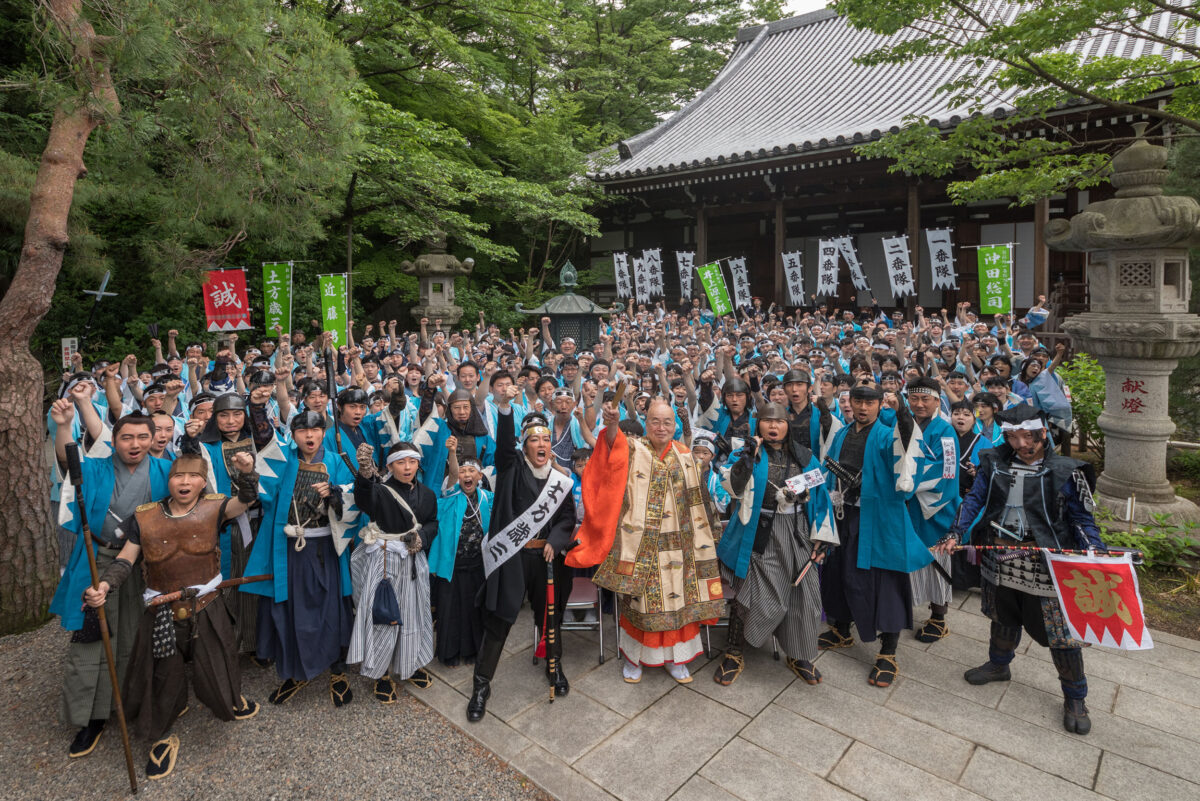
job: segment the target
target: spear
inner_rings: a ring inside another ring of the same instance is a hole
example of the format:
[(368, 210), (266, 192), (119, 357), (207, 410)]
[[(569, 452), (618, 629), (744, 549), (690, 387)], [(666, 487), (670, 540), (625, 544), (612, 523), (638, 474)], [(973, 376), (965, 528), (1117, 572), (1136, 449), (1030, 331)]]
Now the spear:
[[(105, 606), (95, 607), (97, 616), (112, 689), (114, 707), (119, 724), (132, 794), (137, 794), (137, 783), (128, 730), (121, 696), (116, 664), (112, 648)], [(72, 442), (65, 445), (69, 476), (77, 494), (82, 536), (90, 571), (92, 589), (97, 589), (100, 582), (98, 569), (90, 527), (87, 520), (83, 493), (81, 464), (77, 444)]]

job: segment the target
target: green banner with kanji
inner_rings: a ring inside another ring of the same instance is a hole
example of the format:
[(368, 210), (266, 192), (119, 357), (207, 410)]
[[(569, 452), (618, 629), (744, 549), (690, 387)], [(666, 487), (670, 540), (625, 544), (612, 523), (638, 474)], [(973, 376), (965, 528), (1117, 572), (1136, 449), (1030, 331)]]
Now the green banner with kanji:
[(1011, 245), (982, 246), (978, 248), (978, 266), (980, 301), (980, 310), (982, 314), (1007, 314), (1011, 312), (1012, 290), (1012, 254)]
[(719, 263), (713, 262), (698, 268), (698, 273), (707, 296), (712, 310), (718, 317), (731, 314), (733, 309), (726, 284)]
[(347, 286), (345, 273), (319, 276), (319, 285), (321, 296), (322, 329), (331, 333), (333, 346), (338, 347), (347, 343)]
[(263, 282), (265, 330), (270, 335), (278, 324), (284, 334), (291, 331), (293, 263), (289, 262), (282, 263), (263, 263)]

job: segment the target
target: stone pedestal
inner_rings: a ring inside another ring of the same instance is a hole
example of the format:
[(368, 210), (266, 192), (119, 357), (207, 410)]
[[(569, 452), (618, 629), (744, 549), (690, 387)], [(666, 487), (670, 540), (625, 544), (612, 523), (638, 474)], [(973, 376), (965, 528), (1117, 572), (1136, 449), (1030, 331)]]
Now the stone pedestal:
[(409, 310), (415, 321), (427, 316), (431, 322), (441, 318), (443, 328), (452, 328), (462, 319), (463, 309), (454, 303), (454, 278), (459, 275), (469, 275), (475, 262), (470, 258), (460, 260), (445, 251), (446, 240), (442, 237), (425, 240), (429, 251), (412, 260), (400, 262), (403, 273), (416, 276), (419, 281), (419, 302)]
[(1054, 249), (1087, 251), (1090, 311), (1065, 320), (1061, 327), (1070, 334), (1077, 349), (1098, 359), (1106, 374), (1105, 409), (1097, 421), (1105, 434), (1105, 466), (1098, 482), (1096, 501), (1122, 513), (1131, 494), (1137, 494), (1137, 520), (1146, 521), (1152, 513), (1169, 513), (1179, 520), (1200, 520), (1200, 507), (1176, 496), (1166, 477), (1166, 443), (1176, 429), (1168, 414), (1168, 381), (1180, 358), (1200, 353), (1200, 317), (1189, 313), (1188, 247), (1200, 246), (1200, 205), (1192, 198), (1163, 196), (1161, 188), (1167, 177), (1167, 150), (1139, 138), (1135, 143), (1114, 157), (1111, 181), (1118, 190), (1114, 199), (1094, 203), (1069, 220), (1052, 220), (1047, 226), (1047, 243)]

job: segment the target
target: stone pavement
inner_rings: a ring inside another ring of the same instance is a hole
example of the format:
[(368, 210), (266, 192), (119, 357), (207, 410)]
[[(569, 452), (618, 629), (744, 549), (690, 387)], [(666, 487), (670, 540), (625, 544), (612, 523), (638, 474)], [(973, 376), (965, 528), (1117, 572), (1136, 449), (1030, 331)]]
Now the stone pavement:
[[(570, 696), (550, 704), (542, 665), (532, 665), (532, 627), (527, 609), (513, 629), (497, 674), (486, 719), (472, 726), (464, 718), (471, 668), (434, 668), (441, 681), (416, 695), (555, 797), (568, 801), (712, 801), (784, 799), (955, 800), (1094, 799), (1177, 801), (1200, 798), (1200, 642), (1154, 631), (1155, 649), (1139, 652), (1085, 649), (1093, 732), (1085, 737), (1066, 734), (1061, 727), (1061, 694), (1048, 651), (1024, 638), (1012, 666), (1013, 682), (971, 687), (961, 673), (986, 660), (989, 624), (979, 613), (978, 594), (958, 593), (948, 617), (951, 636), (930, 646), (915, 642), (908, 631), (901, 636), (899, 680), (884, 690), (867, 685), (866, 676), (876, 651), (862, 644), (819, 657), (824, 683), (814, 687), (800, 681), (766, 649), (748, 653), (746, 670), (734, 685), (722, 688), (711, 680), (715, 662), (702, 656), (693, 663), (694, 683), (678, 686), (662, 669), (646, 669), (640, 685), (622, 681), (611, 617), (606, 619), (607, 662), (600, 666), (595, 632), (565, 632), (565, 668), (572, 685)], [(723, 629), (713, 629), (713, 657), (724, 642)]]

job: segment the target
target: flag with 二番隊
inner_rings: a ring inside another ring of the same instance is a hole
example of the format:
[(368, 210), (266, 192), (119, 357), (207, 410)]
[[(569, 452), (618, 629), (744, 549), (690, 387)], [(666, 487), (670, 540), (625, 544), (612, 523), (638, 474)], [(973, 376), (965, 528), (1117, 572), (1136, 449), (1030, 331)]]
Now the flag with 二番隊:
[(1042, 549), (1063, 613), (1073, 638), (1087, 643), (1128, 650), (1151, 649), (1153, 644), (1144, 616), (1144, 609), (1131, 554), (1125, 553), (1118, 556), (1056, 554)]

